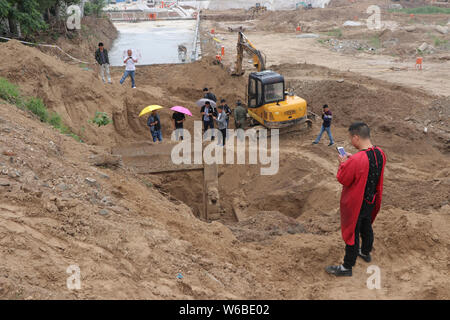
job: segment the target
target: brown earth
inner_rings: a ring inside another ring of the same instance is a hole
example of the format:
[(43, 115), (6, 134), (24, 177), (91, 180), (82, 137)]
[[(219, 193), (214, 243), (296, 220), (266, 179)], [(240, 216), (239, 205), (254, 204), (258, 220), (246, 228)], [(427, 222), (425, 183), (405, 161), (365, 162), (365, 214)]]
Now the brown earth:
[[(0, 45), (0, 75), (19, 85), (26, 95), (41, 97), (50, 109), (60, 113), (65, 123), (86, 142), (81, 144), (41, 123), (29, 113), (7, 104), (0, 104), (0, 270), (0, 297), (6, 299), (126, 298), (149, 299), (163, 298), (378, 299), (449, 299), (450, 205), (449, 137), (448, 126), (450, 105), (447, 97), (359, 74), (311, 64), (279, 62), (272, 67), (284, 75), (290, 86), (308, 101), (311, 110), (318, 112), (323, 102), (331, 105), (335, 118), (333, 131), (336, 141), (350, 152), (356, 152), (348, 143), (346, 129), (350, 122), (363, 119), (373, 128), (373, 141), (385, 150), (388, 159), (383, 206), (374, 226), (376, 240), (372, 264), (379, 266), (382, 273), (382, 290), (369, 290), (366, 286), (368, 264), (358, 261), (352, 278), (336, 279), (323, 272), (326, 265), (341, 262), (344, 243), (340, 236), (338, 207), (341, 187), (335, 178), (337, 164), (336, 151), (328, 146), (326, 136), (318, 146), (311, 145), (320, 124), (316, 121), (312, 130), (280, 136), (280, 168), (275, 176), (261, 176), (257, 165), (224, 165), (220, 167), (219, 180), (223, 219), (209, 224), (197, 219), (203, 181), (200, 174), (138, 175), (124, 166), (101, 167), (93, 165), (97, 157), (109, 157), (113, 146), (149, 141), (145, 120), (136, 116), (147, 104), (184, 105), (194, 111), (186, 126), (190, 130), (199, 114), (193, 103), (206, 85), (220, 98), (225, 97), (233, 106), (236, 99), (244, 99), (245, 77), (233, 78), (228, 75), (228, 66), (215, 65), (210, 57), (190, 65), (138, 66), (136, 82), (138, 89), (117, 85), (122, 69), (113, 69), (113, 85), (104, 85), (94, 70), (85, 70), (13, 41)], [(79, 264), (83, 289), (70, 292), (66, 286), (67, 266)], [(104, 111), (113, 116), (114, 124), (99, 128), (88, 123), (96, 111)], [(169, 110), (161, 111), (165, 140), (171, 132)], [(233, 210), (240, 210), (242, 221), (237, 223), (231, 220)], [(180, 271), (184, 277), (181, 281), (175, 277)]]

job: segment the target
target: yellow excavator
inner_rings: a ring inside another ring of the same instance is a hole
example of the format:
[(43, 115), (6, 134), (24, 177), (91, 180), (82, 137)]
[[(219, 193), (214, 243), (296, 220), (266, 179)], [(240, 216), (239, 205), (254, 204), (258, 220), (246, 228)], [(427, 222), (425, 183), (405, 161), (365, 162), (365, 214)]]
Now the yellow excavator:
[(266, 60), (264, 54), (255, 47), (241, 31), (238, 35), (237, 52), (237, 58), (235, 68), (233, 75), (240, 76), (244, 74), (242, 63), (245, 51), (253, 57), (253, 64), (258, 71), (250, 73), (248, 82), (247, 93), (247, 99), (248, 113), (251, 118), (251, 124), (260, 124), (267, 128), (276, 129), (291, 127), (303, 123), (307, 123), (309, 128), (312, 121), (308, 119), (307, 102), (302, 98), (288, 93), (283, 76), (271, 70), (266, 70)]

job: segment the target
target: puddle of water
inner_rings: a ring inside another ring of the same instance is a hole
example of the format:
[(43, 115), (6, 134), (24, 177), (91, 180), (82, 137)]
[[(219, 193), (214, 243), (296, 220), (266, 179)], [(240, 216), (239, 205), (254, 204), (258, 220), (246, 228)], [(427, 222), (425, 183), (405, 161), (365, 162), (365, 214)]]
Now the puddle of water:
[(115, 41), (112, 48), (109, 53), (110, 63), (113, 66), (124, 66), (123, 62), (127, 49), (132, 49), (139, 59), (138, 65), (160, 64), (173, 63), (181, 63), (178, 51), (178, 46), (181, 45), (185, 46), (187, 50), (187, 61), (189, 61), (195, 34), (196, 20), (181, 20), (175, 21), (154, 21), (131, 23), (113, 23), (119, 32), (119, 36)]

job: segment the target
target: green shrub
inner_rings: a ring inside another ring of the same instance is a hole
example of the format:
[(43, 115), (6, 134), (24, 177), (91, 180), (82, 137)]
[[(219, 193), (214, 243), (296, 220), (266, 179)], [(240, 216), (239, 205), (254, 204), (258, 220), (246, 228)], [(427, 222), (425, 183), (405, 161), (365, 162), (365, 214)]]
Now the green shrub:
[(93, 0), (90, 2), (86, 2), (84, 6), (84, 13), (86, 16), (95, 15), (98, 17), (100, 17), (103, 9), (106, 5), (106, 1), (104, 0)]
[(105, 126), (112, 122), (107, 113), (105, 112), (98, 112), (98, 110), (95, 114), (95, 117), (88, 122), (93, 123), (98, 125), (98, 127)]
[(0, 98), (12, 104), (21, 103), (20, 92), (19, 87), (9, 82), (7, 79), (0, 77)]
[(56, 128), (61, 128), (62, 124), (62, 120), (60, 115), (55, 112), (51, 112), (49, 116), (48, 123), (51, 125)]
[(25, 104), (25, 107), (33, 113), (38, 116), (41, 121), (43, 122), (47, 122), (49, 117), (47, 109), (45, 105), (42, 100), (43, 99), (31, 97), (27, 100)]

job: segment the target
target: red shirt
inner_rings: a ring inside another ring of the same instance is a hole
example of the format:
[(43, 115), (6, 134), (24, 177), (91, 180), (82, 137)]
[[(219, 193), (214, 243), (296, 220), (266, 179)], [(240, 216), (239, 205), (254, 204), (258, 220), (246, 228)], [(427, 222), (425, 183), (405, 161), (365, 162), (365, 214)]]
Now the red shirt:
[[(347, 245), (354, 245), (355, 229), (362, 203), (369, 171), (369, 160), (365, 151), (361, 151), (351, 156), (344, 162), (340, 164), (337, 174), (337, 179), (343, 186), (340, 202), (341, 226), (342, 237)], [(381, 152), (383, 159), (383, 165), (380, 178), (376, 187), (375, 203), (375, 207), (372, 212), (372, 224), (380, 210), (382, 197), (384, 168), (386, 161), (386, 157), (383, 151), (377, 147), (372, 147), (377, 149)]]

